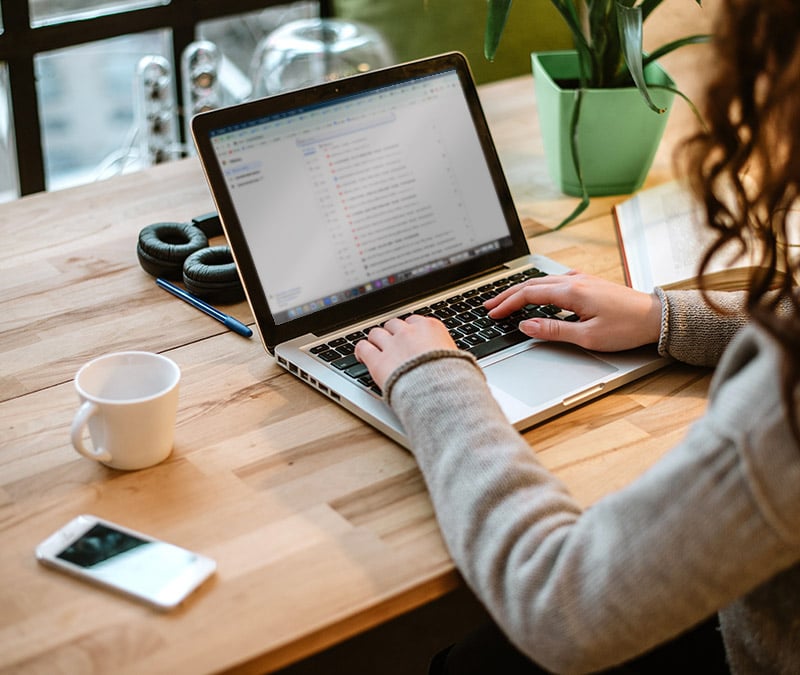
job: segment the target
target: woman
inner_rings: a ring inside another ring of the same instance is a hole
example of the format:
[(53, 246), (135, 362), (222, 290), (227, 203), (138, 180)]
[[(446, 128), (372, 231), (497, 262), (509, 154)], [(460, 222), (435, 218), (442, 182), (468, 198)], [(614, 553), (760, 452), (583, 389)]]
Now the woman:
[(441, 672), (504, 672), (498, 659), (516, 662), (523, 672), (586, 672), (614, 668), (621, 672), (644, 672), (682, 650), (736, 673), (800, 671), (800, 309), (792, 280), (775, 272), (791, 265), (786, 212), (797, 200), (800, 171), (800, 5), (794, 0), (724, 0), (715, 41), (717, 69), (707, 94), (708, 129), (686, 144), (687, 173), (717, 237), (706, 259), (731, 240), (762, 253), (766, 271), (753, 275), (744, 294), (657, 291), (648, 295), (578, 274), (537, 279), (509, 290), (487, 303), (493, 317), (501, 318), (527, 303), (553, 303), (577, 312), (581, 322), (523, 321), (520, 329), (534, 337), (572, 342), (592, 349), (619, 350), (657, 341), (660, 352), (690, 363), (717, 365), (706, 414), (675, 449), (628, 487), (582, 511), (558, 480), (539, 464), (527, 444), (506, 422), (470, 357), (457, 351), (445, 328), (433, 319), (414, 316), (378, 327), (355, 350), (406, 427), (451, 554), (464, 577), (516, 650), (483, 635), (439, 658)]

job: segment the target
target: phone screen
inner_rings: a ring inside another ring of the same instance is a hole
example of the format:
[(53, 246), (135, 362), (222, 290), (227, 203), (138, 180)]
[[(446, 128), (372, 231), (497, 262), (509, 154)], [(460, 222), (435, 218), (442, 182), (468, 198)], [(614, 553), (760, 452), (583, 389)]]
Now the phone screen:
[(177, 546), (135, 534), (105, 521), (94, 523), (65, 546), (51, 549), (49, 555), (39, 556), (45, 562), (50, 561), (58, 567), (146, 600), (160, 607), (171, 607), (176, 604), (213, 571), (214, 565), (209, 559)]

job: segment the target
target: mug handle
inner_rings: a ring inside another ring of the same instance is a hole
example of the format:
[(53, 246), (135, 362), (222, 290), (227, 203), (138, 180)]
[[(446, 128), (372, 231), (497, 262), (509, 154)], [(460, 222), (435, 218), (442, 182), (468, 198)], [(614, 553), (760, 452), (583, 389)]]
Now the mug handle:
[(85, 401), (76, 413), (73, 420), (71, 428), (71, 439), (74, 449), (84, 456), (90, 459), (102, 462), (107, 462), (112, 459), (111, 454), (106, 450), (99, 448), (87, 449), (83, 442), (84, 429), (89, 420), (92, 415), (96, 414), (99, 408), (96, 404), (90, 401)]

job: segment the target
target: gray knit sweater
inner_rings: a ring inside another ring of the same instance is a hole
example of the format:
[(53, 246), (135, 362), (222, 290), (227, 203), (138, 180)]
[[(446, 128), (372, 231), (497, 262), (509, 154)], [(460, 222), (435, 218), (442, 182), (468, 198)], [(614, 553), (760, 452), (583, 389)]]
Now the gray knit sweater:
[[(714, 375), (706, 415), (694, 424), (683, 441), (635, 482), (583, 511), (561, 483), (538, 463), (534, 452), (506, 421), (473, 363), (438, 352), (397, 377), (387, 394), (406, 430), (429, 489), (446, 543), (462, 575), (515, 645), (544, 667), (558, 673), (588, 672), (621, 663), (674, 636), (719, 610), (730, 667), (734, 673), (800, 673), (800, 451), (788, 428), (779, 393), (780, 352), (771, 338), (753, 326), (744, 327), (743, 315), (723, 318), (706, 308), (695, 292), (659, 292), (664, 308), (660, 350), (682, 361), (712, 365), (728, 345)], [(726, 295), (728, 305), (736, 307), (737, 295)]]

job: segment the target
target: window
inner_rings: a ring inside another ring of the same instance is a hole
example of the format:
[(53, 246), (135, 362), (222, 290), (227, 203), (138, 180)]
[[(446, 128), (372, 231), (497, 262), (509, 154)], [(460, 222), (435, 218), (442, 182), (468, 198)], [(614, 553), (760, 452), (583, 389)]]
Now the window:
[(10, 108), (10, 101), (8, 97), (8, 70), (5, 63), (0, 63), (0, 202), (8, 201), (15, 198), (19, 194), (18, 178), (17, 180), (15, 150), (13, 140), (14, 136)]
[[(136, 123), (137, 69), (144, 56), (163, 59), (172, 76), (175, 110), (181, 109), (181, 54), (191, 42), (202, 39), (215, 41), (223, 56), (219, 78), (233, 95), (246, 91), (249, 75), (248, 54), (261, 37), (285, 21), (314, 15), (331, 16), (331, 0), (0, 0), (0, 202), (37, 191), (63, 188), (139, 168), (144, 162)], [(178, 152), (184, 142), (181, 123), (176, 123)]]
[(38, 27), (66, 22), (92, 18), (102, 15), (120, 13), (142, 8), (168, 4), (170, 0), (43, 0), (30, 0), (30, 22), (33, 27)]
[(89, 182), (143, 166), (136, 154), (136, 132), (134, 116), (135, 96), (134, 78), (138, 62), (143, 55), (150, 54), (169, 58), (171, 47), (170, 32), (162, 30), (127, 35), (36, 55), (34, 62), (44, 160), (46, 190), (55, 190)]

